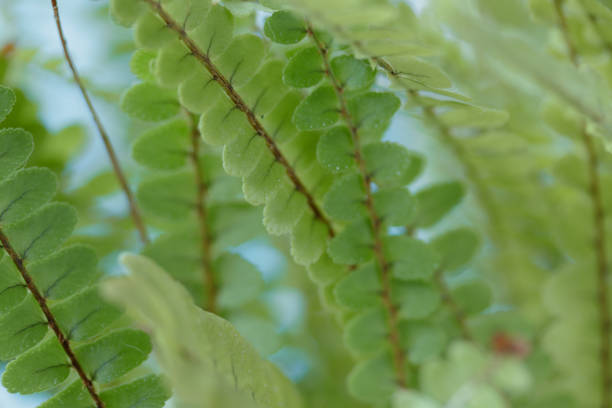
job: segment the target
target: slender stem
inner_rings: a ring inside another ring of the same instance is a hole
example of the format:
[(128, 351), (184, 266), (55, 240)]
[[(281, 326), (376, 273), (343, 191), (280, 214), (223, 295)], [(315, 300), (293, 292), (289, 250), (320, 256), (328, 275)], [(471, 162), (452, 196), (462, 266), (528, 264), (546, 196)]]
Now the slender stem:
[(382, 286), (381, 297), (389, 318), (390, 331), (389, 335), (398, 385), (406, 388), (405, 367), (405, 355), (401, 346), (399, 331), (399, 322), (398, 309), (393, 303), (391, 297), (391, 288), (390, 263), (385, 259), (383, 244), (382, 220), (374, 208), (373, 195), (371, 187), (371, 176), (368, 172), (362, 154), (359, 130), (348, 109), (343, 87), (333, 73), (331, 67), (329, 59), (329, 51), (326, 45), (322, 43), (315, 33), (311, 24), (307, 22), (307, 33), (315, 44), (318, 51), (322, 58), (324, 66), (324, 72), (331, 82), (340, 105), (340, 112), (350, 131), (354, 146), (354, 157), (362, 176), (363, 186), (366, 193), (365, 205), (369, 214), (374, 237), (374, 252), (380, 267)]
[[(608, 262), (606, 252), (605, 211), (601, 192), (599, 172), (599, 160), (596, 147), (592, 135), (588, 133), (586, 120), (583, 120), (581, 134), (583, 143), (587, 156), (587, 160), (589, 184), (589, 192), (593, 209), (594, 238), (593, 242), (596, 261), (597, 301), (599, 312), (599, 326), (601, 341), (599, 352), (601, 375), (601, 388), (602, 396), (600, 408), (612, 408), (612, 362), (610, 344), (612, 337), (611, 331), (612, 325), (612, 318), (610, 314), (610, 303), (608, 291)], [(570, 56), (574, 65), (579, 69), (579, 64), (576, 51), (570, 34), (567, 28), (566, 18), (562, 7), (561, 0), (555, 0), (556, 10)]]
[(149, 242), (147, 231), (135, 199), (120, 164), (109, 137), (93, 105), (69, 52), (67, 42), (63, 30), (58, 9), (57, 0), (51, 0), (57, 29), (65, 57), (71, 71), (74, 79), (79, 88), (89, 110), (103, 142), (115, 174), (128, 201), (131, 216), (139, 234), (141, 240), (144, 245)]
[(217, 82), (221, 87), (226, 95), (230, 98), (236, 108), (245, 114), (248, 121), (258, 136), (263, 138), (268, 148), (274, 156), (275, 160), (283, 166), (295, 189), (306, 197), (308, 205), (311, 209), (315, 217), (326, 225), (330, 238), (335, 235), (333, 226), (316, 203), (313, 195), (308, 191), (306, 187), (300, 179), (296, 172), (282, 153), (276, 143), (261, 123), (253, 111), (247, 105), (231, 83), (219, 70), (208, 56), (206, 52), (202, 51), (181, 25), (174, 20), (165, 10), (159, 1), (155, 0), (142, 0), (150, 5), (164, 22), (168, 28), (176, 33), (179, 38), (201, 65), (203, 65), (210, 74), (213, 80)]
[(473, 341), (474, 337), (468, 325), (465, 313), (461, 306), (457, 304), (450, 291), (444, 279), (442, 270), (440, 268), (434, 275), (434, 280), (440, 290), (443, 302), (445, 303), (450, 310), (461, 332), (463, 338), (469, 341)]
[(563, 11), (563, 6), (564, 0), (554, 0), (554, 4), (556, 13), (559, 19), (560, 27), (566, 43), (568, 50), (568, 54), (570, 59), (574, 65), (578, 66), (578, 55), (574, 44), (571, 38), (567, 21), (565, 14)]
[(202, 265), (203, 281), (205, 288), (205, 294), (207, 301), (206, 309), (212, 313), (216, 313), (216, 307), (217, 289), (212, 265), (211, 246), (211, 234), (209, 230), (208, 213), (206, 203), (208, 193), (207, 184), (203, 178), (200, 154), (200, 134), (197, 127), (190, 113), (186, 112), (190, 127), (191, 141), (191, 150), (189, 153), (190, 160), (194, 169), (197, 192), (196, 197), (196, 208), (200, 232), (201, 246), (201, 259)]
[(95, 403), (97, 408), (105, 408), (105, 405), (98, 394), (92, 381), (86, 373), (77, 358), (70, 345), (70, 341), (61, 330), (57, 321), (48, 306), (45, 298), (37, 288), (25, 265), (25, 261), (12, 246), (8, 238), (0, 227), (0, 243), (10, 257), (20, 273), (28, 288), (44, 314), (48, 324), (56, 336), (61, 346), (68, 357), (72, 366), (78, 374), (85, 387)]

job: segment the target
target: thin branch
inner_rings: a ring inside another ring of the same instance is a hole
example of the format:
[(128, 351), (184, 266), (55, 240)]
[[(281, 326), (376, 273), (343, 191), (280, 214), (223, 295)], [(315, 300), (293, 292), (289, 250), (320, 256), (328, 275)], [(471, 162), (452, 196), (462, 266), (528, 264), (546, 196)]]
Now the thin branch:
[[(594, 238), (593, 242), (596, 261), (597, 291), (597, 301), (599, 312), (599, 325), (601, 340), (599, 352), (601, 368), (601, 388), (602, 396), (600, 408), (612, 408), (612, 360), (610, 344), (612, 337), (611, 331), (612, 325), (612, 318), (610, 314), (610, 303), (608, 291), (608, 262), (606, 252), (605, 212), (601, 190), (601, 183), (598, 170), (599, 160), (593, 136), (588, 133), (586, 120), (583, 120), (581, 133), (583, 145), (587, 154), (587, 160), (589, 184), (589, 195), (592, 203), (593, 211)], [(576, 51), (570, 34), (567, 28), (566, 18), (562, 7), (561, 0), (555, 0), (556, 10), (570, 56), (574, 65), (579, 69), (579, 64)]]
[(19, 271), (28, 289), (35, 299), (47, 319), (47, 323), (56, 336), (61, 346), (68, 357), (72, 366), (76, 371), (88, 392), (95, 403), (97, 408), (105, 408), (105, 405), (98, 394), (92, 381), (86, 373), (77, 358), (70, 345), (70, 341), (61, 330), (57, 321), (48, 306), (45, 298), (38, 289), (26, 268), (24, 260), (12, 246), (8, 238), (0, 228), (0, 242), (7, 253), (11, 258), (16, 267)]
[(74, 79), (77, 84), (89, 110), (103, 142), (115, 174), (128, 201), (131, 216), (139, 234), (141, 240), (144, 245), (149, 243), (147, 231), (135, 199), (122, 169), (109, 137), (93, 105), (69, 52), (67, 42), (63, 31), (58, 8), (57, 0), (51, 0), (57, 29), (65, 57), (71, 71)]
[(307, 189), (291, 165), (280, 150), (276, 143), (260, 122), (252, 109), (248, 107), (229, 80), (221, 73), (208, 56), (206, 52), (202, 51), (191, 37), (187, 34), (186, 30), (169, 15), (158, 1), (154, 0), (142, 0), (150, 5), (164, 22), (168, 28), (176, 33), (179, 38), (201, 65), (203, 65), (210, 74), (213, 80), (217, 82), (221, 87), (226, 95), (230, 98), (236, 108), (245, 114), (248, 121), (255, 131), (257, 135), (263, 138), (268, 148), (274, 156), (275, 160), (283, 166), (295, 189), (306, 197), (308, 205), (311, 209), (315, 217), (325, 224), (327, 228), (329, 237), (333, 237), (335, 233), (332, 225), (317, 204), (313, 196)]
[(399, 321), (398, 310), (391, 300), (390, 264), (384, 256), (382, 230), (383, 221), (374, 209), (373, 195), (371, 187), (371, 176), (368, 172), (362, 155), (361, 144), (358, 127), (348, 109), (343, 87), (333, 73), (329, 59), (329, 51), (326, 45), (322, 43), (315, 33), (311, 24), (307, 22), (307, 33), (315, 44), (318, 51), (322, 58), (324, 66), (324, 72), (331, 82), (340, 105), (340, 112), (350, 131), (354, 146), (354, 157), (362, 176), (363, 186), (366, 193), (365, 205), (369, 214), (374, 237), (374, 252), (380, 267), (381, 273), (382, 288), (381, 295), (383, 304), (389, 317), (389, 335), (398, 385), (404, 389), (407, 385), (405, 374), (405, 354), (401, 346), (399, 331)]
[(440, 269), (434, 273), (434, 279), (441, 293), (442, 300), (447, 306), (451, 312), (461, 332), (463, 338), (468, 341), (473, 341), (474, 337), (467, 323), (465, 312), (461, 306), (457, 304), (450, 291), (444, 279), (442, 270)]
[(203, 283), (205, 287), (205, 296), (207, 300), (206, 310), (212, 313), (216, 313), (216, 307), (217, 289), (212, 265), (211, 246), (211, 234), (209, 230), (208, 213), (206, 205), (208, 190), (205, 180), (203, 179), (200, 153), (200, 133), (190, 113), (186, 112), (187, 117), (190, 129), (191, 141), (191, 150), (189, 153), (189, 158), (194, 169), (197, 192), (196, 197), (196, 208), (200, 232), (201, 246), (201, 256), (203, 279)]

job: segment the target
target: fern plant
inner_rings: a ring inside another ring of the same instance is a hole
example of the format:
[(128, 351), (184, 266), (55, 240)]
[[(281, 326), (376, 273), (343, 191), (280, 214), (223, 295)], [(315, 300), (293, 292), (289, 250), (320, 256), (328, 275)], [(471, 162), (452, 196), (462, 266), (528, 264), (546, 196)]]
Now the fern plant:
[[(610, 261), (610, 116), (611, 5), (602, 0), (431, 1), (421, 9), (408, 2), (381, 0), (222, 0), (111, 0), (107, 6), (115, 23), (132, 29), (130, 68), (137, 81), (116, 98), (135, 137), (128, 141), (136, 168), (115, 149), (89, 94), (70, 53), (55, 0), (50, 0), (64, 56), (107, 151), (112, 171), (98, 176), (115, 182), (128, 205), (110, 245), (72, 233), (77, 221), (74, 208), (51, 200), (58, 186), (51, 171), (26, 164), (33, 148), (32, 137), (15, 127), (0, 131), (0, 360), (8, 362), (1, 381), (11, 393), (54, 393), (41, 407), (297, 407), (340, 406), (402, 408), (612, 407), (612, 372), (609, 275)], [(74, 201), (89, 227), (100, 194), (95, 179), (76, 193), (63, 191), (57, 199)], [(272, 277), (261, 272), (272, 262), (265, 254), (245, 254), (258, 241), (285, 260), (286, 271)], [(8, 87), (0, 87), (0, 121), (8, 115), (16, 99)], [(137, 252), (119, 258), (126, 276), (102, 277), (117, 265), (116, 250)], [(54, 171), (61, 171), (70, 155), (59, 154)], [(94, 251), (107, 256), (98, 271)], [(141, 245), (130, 244), (137, 231)]]

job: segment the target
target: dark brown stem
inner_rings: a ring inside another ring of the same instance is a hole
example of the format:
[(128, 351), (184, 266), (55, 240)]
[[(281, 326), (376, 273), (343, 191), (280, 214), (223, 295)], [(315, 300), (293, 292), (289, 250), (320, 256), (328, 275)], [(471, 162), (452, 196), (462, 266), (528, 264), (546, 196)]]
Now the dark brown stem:
[(140, 238), (143, 244), (149, 243), (147, 231), (135, 199), (120, 164), (108, 135), (91, 101), (74, 63), (70, 55), (66, 39), (64, 35), (57, 4), (57, 0), (51, 0), (57, 29), (65, 57), (73, 76), (74, 80), (78, 86), (89, 110), (103, 142), (115, 174), (128, 201), (131, 216), (136, 227), (139, 233)]
[(46, 318), (49, 326), (56, 336), (61, 346), (68, 357), (72, 366), (78, 374), (85, 387), (98, 408), (105, 408), (105, 405), (98, 394), (92, 381), (86, 373), (78, 360), (71, 347), (69, 339), (62, 332), (54, 316), (50, 310), (44, 297), (38, 289), (27, 270), (24, 260), (15, 250), (12, 246), (8, 238), (0, 227), (0, 242), (7, 253), (11, 258), (16, 267), (19, 271), (26, 285), (38, 304)]
[(326, 225), (329, 237), (333, 237), (335, 233), (332, 225), (317, 204), (313, 196), (307, 189), (299, 177), (296, 172), (282, 153), (276, 143), (260, 122), (255, 114), (247, 105), (230, 82), (218, 69), (211, 60), (206, 53), (202, 51), (188, 34), (182, 26), (178, 23), (167, 13), (159, 2), (155, 0), (142, 0), (150, 5), (164, 22), (168, 28), (176, 33), (179, 38), (201, 65), (203, 65), (210, 74), (213, 80), (217, 82), (221, 87), (226, 95), (230, 98), (236, 108), (245, 114), (248, 121), (258, 136), (263, 138), (268, 148), (274, 156), (275, 160), (283, 166), (287, 174), (297, 191), (306, 197), (308, 205), (312, 211), (315, 217)]
[(315, 44), (318, 51), (322, 58), (324, 66), (324, 72), (331, 82), (340, 105), (340, 112), (350, 131), (354, 146), (354, 157), (362, 176), (363, 186), (366, 193), (365, 205), (369, 214), (374, 237), (374, 252), (380, 267), (382, 287), (381, 296), (383, 305), (389, 317), (389, 335), (398, 385), (404, 389), (407, 385), (405, 374), (405, 355), (402, 349), (399, 331), (399, 322), (398, 309), (393, 303), (391, 297), (391, 288), (390, 263), (385, 259), (383, 244), (382, 220), (374, 209), (373, 195), (371, 187), (371, 178), (367, 170), (362, 154), (361, 144), (358, 127), (349, 112), (343, 88), (333, 73), (330, 65), (328, 48), (317, 36), (311, 24), (307, 22), (307, 33)]
[(189, 122), (191, 138), (191, 150), (188, 154), (195, 173), (195, 179), (197, 191), (196, 196), (196, 208), (200, 232), (201, 246), (201, 256), (203, 279), (203, 283), (205, 287), (205, 295), (207, 299), (206, 310), (212, 313), (216, 313), (216, 307), (217, 289), (212, 265), (211, 246), (211, 235), (209, 230), (208, 213), (206, 203), (208, 191), (207, 186), (202, 174), (202, 167), (200, 161), (200, 135), (197, 126), (190, 113), (186, 112)]
[[(595, 229), (593, 242), (596, 261), (597, 299), (599, 314), (599, 325), (601, 341), (599, 352), (601, 372), (601, 388), (602, 396), (600, 408), (612, 408), (612, 365), (610, 343), (612, 339), (611, 333), (612, 319), (609, 308), (610, 304), (608, 292), (608, 263), (606, 251), (605, 213), (601, 191), (599, 172), (599, 160), (596, 147), (592, 135), (588, 133), (586, 120), (583, 120), (581, 133), (583, 145), (587, 154), (587, 160), (589, 184), (589, 192), (593, 209), (593, 224)], [(565, 16), (562, 7), (562, 0), (555, 0), (556, 9), (560, 24), (572, 62), (579, 69), (579, 64), (576, 51), (569, 33)]]

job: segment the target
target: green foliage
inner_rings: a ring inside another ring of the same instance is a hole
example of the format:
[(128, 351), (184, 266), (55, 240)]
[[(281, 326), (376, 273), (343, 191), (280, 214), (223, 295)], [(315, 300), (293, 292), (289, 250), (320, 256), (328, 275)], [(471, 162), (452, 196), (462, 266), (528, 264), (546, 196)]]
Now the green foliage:
[[(120, 378), (140, 365), (152, 351), (148, 336), (143, 332), (123, 327), (118, 321), (121, 312), (98, 297), (95, 285), (98, 277), (96, 257), (92, 249), (81, 245), (62, 247), (76, 226), (76, 211), (66, 203), (50, 202), (56, 189), (55, 175), (43, 168), (22, 168), (33, 151), (32, 135), (19, 129), (2, 130), (3, 151), (0, 155), (0, 189), (3, 198), (0, 202), (0, 236), (3, 246), (0, 262), (2, 275), (0, 279), (0, 339), (1, 359), (9, 361), (1, 381), (10, 393), (28, 394), (60, 388), (59, 392), (42, 406), (62, 405), (75, 406), (77, 400), (89, 406), (94, 403), (81, 379), (72, 384), (77, 373), (92, 382), (92, 391), (107, 404), (117, 400), (117, 407), (124, 407), (131, 399), (133, 407), (162, 407), (168, 396), (159, 380), (151, 376), (145, 385)], [(135, 386), (143, 392), (159, 395), (152, 405), (145, 399), (133, 401), (130, 394)], [(3, 89), (3, 99), (15, 100), (10, 91)]]
[(291, 383), (269, 362), (261, 358), (253, 348), (236, 330), (230, 323), (217, 316), (201, 310), (192, 302), (182, 286), (173, 281), (164, 271), (147, 258), (133, 255), (124, 255), (122, 260), (131, 275), (108, 282), (105, 287), (105, 294), (125, 306), (132, 317), (152, 331), (154, 341), (158, 348), (160, 361), (179, 398), (185, 403), (195, 407), (301, 407), (301, 400)]

